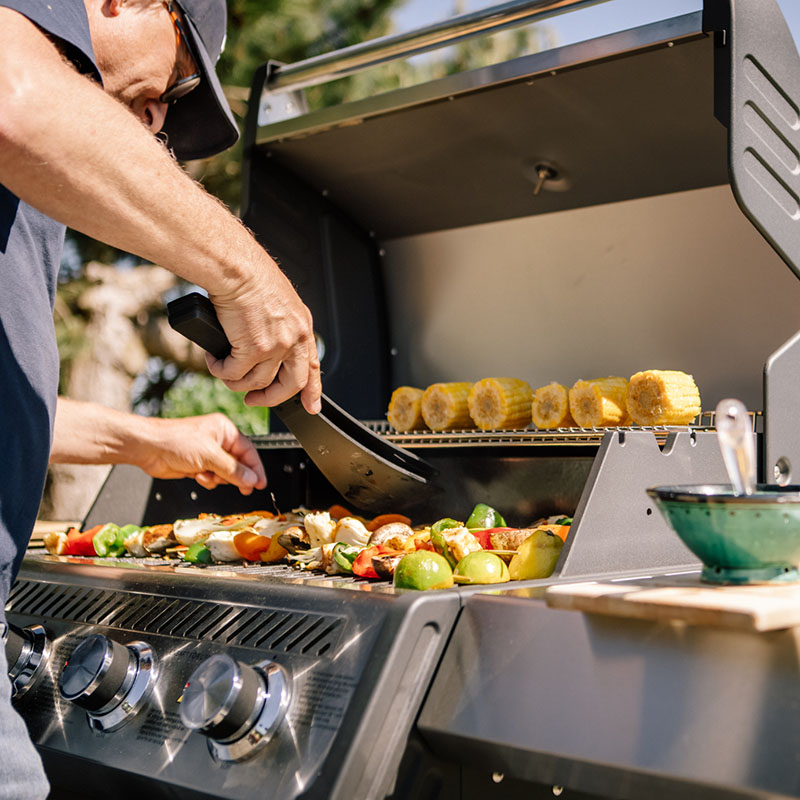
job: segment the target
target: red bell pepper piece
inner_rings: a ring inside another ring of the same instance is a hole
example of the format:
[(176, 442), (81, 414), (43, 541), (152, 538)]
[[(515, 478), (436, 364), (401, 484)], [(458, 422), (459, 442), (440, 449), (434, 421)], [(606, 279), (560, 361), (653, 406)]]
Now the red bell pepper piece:
[(514, 530), (513, 528), (507, 527), (497, 527), (499, 528), (473, 529), (470, 531), (478, 540), (482, 548), (488, 550), (494, 549), (491, 540), (491, 534), (497, 532)]
[(392, 550), (384, 545), (373, 545), (363, 549), (356, 558), (352, 566), (353, 574), (360, 577), (378, 579), (379, 576), (372, 565), (372, 557)]
[(93, 543), (93, 537), (104, 525), (98, 525), (86, 531), (81, 532), (76, 528), (71, 528), (67, 533), (67, 541), (64, 555), (87, 556), (93, 556), (97, 555)]

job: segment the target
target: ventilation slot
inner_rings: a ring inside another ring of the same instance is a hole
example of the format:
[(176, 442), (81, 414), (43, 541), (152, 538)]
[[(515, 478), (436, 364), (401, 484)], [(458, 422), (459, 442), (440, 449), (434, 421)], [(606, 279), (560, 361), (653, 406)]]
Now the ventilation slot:
[(281, 652), (297, 652), (305, 655), (320, 656), (336, 649), (344, 624), (344, 618), (314, 614), (303, 614), (286, 610), (256, 608), (96, 589), (19, 580), (13, 587), (6, 607), (7, 611), (42, 618), (54, 618), (146, 633), (153, 633)]

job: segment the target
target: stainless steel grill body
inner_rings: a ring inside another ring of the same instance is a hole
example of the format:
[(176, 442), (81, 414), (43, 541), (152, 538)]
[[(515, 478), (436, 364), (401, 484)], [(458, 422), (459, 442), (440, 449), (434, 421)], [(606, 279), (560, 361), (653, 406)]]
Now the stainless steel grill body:
[[(156, 567), (131, 570), (28, 559), (8, 601), (8, 619), (19, 627), (42, 622), (51, 637), (53, 652), (46, 675), (17, 703), (48, 766), (56, 791), (81, 790), (90, 798), (113, 785), (115, 796), (126, 797), (145, 788), (151, 797), (381, 797), (390, 791), (407, 735), (459, 606), (456, 594), (394, 596), (261, 581), (250, 577), (163, 575)], [(268, 745), (243, 763), (217, 764), (203, 737), (188, 730), (179, 719), (180, 701), (187, 678), (202, 661), (221, 652), (247, 665), (269, 657), (285, 669), (292, 688), (287, 716)], [(122, 728), (101, 734), (89, 726), (85, 711), (62, 698), (57, 690), (59, 673), (77, 645), (92, 634), (103, 634), (123, 645), (144, 639), (155, 653), (159, 672), (148, 704)], [(79, 767), (81, 759), (91, 760), (91, 766)]]

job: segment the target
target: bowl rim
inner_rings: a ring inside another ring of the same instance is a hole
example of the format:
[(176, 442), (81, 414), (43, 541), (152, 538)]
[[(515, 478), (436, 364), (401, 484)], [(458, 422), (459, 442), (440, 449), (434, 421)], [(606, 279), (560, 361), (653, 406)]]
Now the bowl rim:
[(779, 486), (772, 484), (758, 484), (753, 495), (741, 495), (734, 493), (732, 484), (696, 484), (694, 485), (670, 485), (649, 487), (645, 490), (649, 496), (663, 502), (676, 502), (702, 504), (774, 505), (775, 504), (800, 504), (800, 485)]

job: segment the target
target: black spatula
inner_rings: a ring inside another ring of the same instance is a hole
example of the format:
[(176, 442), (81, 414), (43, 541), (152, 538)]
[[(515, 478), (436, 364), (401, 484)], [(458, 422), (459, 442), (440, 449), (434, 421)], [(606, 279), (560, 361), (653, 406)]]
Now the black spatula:
[[(298, 395), (276, 406), (272, 409), (296, 438), (312, 460), (334, 487), (354, 506), (361, 510), (374, 513), (409, 509), (426, 502), (437, 489), (432, 482), (437, 472), (431, 465), (411, 453), (388, 442), (359, 422), (323, 394), (321, 412), (313, 416), (305, 410)], [(167, 304), (169, 323), (177, 331), (217, 358), (224, 358), (230, 353), (231, 347), (217, 317), (212, 303), (203, 295), (192, 293)]]

